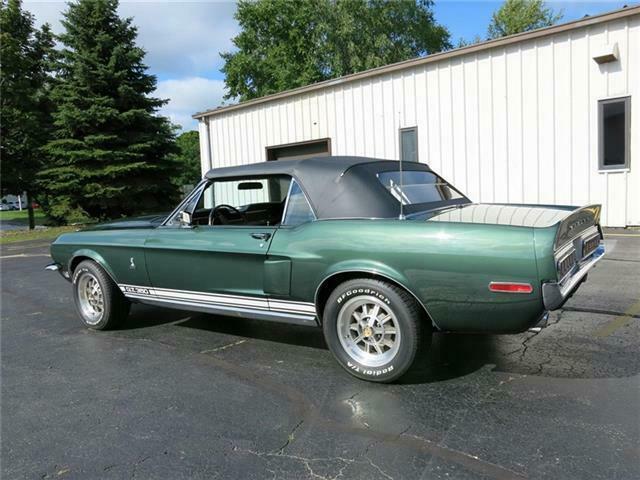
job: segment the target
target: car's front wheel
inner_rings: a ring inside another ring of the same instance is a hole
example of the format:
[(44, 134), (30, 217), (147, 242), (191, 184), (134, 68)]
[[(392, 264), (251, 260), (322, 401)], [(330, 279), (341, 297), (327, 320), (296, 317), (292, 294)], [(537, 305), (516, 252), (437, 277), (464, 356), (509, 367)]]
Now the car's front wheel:
[(342, 367), (358, 378), (376, 382), (391, 382), (403, 375), (412, 365), (422, 341), (423, 334), (429, 334), (430, 330), (425, 324), (421, 307), (409, 293), (389, 283), (372, 279), (355, 279), (343, 283), (336, 287), (329, 297), (324, 309), (323, 320), (323, 330), (326, 341), (330, 349)]
[(97, 263), (91, 260), (84, 260), (74, 270), (72, 279), (74, 304), (81, 320), (86, 327), (96, 330), (103, 330), (115, 328), (119, 324), (127, 317), (130, 307), (130, 303), (123, 295), (115, 283)]

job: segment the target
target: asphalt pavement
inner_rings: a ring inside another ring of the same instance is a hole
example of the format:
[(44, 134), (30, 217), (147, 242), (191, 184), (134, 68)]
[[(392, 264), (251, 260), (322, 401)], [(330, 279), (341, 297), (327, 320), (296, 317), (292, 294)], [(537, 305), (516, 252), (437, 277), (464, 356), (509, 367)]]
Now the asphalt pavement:
[(1, 478), (272, 479), (521, 479), (640, 479), (640, 232), (607, 234), (607, 254), (564, 310), (553, 313), (548, 327), (539, 332), (505, 336), (436, 334), (419, 367), (394, 385), (377, 385), (353, 379), (334, 362), (319, 329), (135, 306), (124, 328), (110, 332), (93, 332), (82, 327), (73, 310), (70, 285), (55, 273), (42, 271), (49, 261), (47, 244), (41, 242), (6, 245), (1, 250)]

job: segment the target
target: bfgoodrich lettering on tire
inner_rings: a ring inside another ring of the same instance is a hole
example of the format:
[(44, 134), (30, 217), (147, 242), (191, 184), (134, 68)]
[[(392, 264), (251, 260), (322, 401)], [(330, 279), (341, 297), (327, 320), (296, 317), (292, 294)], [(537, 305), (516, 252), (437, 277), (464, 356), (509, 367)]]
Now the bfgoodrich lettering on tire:
[(122, 294), (117, 286), (113, 281), (96, 262), (89, 260), (84, 260), (74, 270), (72, 279), (74, 304), (81, 320), (86, 327), (96, 330), (102, 330), (114, 328), (127, 317), (130, 307), (130, 303)]
[(430, 325), (426, 323), (421, 307), (412, 296), (405, 291), (389, 283), (372, 279), (356, 279), (342, 283), (332, 292), (325, 306), (323, 318), (323, 331), (328, 346), (340, 364), (351, 374), (362, 379), (378, 382), (390, 382), (396, 380), (408, 370), (416, 357), (423, 333), (430, 333)]

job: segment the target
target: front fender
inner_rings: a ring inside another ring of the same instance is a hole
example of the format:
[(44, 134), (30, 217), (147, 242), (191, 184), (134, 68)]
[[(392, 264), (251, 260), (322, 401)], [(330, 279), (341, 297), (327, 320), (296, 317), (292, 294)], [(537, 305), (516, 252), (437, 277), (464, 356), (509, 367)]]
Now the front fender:
[(90, 249), (83, 248), (75, 251), (70, 258), (67, 265), (67, 270), (72, 275), (73, 269), (83, 258), (87, 258), (92, 260), (99, 264), (108, 274), (111, 278), (117, 285), (118, 282), (116, 276), (113, 270), (109, 265), (102, 255), (95, 251)]

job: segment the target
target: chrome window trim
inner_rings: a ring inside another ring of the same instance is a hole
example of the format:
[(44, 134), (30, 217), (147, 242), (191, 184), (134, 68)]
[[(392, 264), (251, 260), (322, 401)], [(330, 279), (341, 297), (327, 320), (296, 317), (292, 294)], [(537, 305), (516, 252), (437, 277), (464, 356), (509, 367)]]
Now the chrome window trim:
[[(302, 225), (306, 223), (310, 223), (318, 220), (317, 216), (309, 199), (301, 184), (297, 180), (296, 178), (292, 176), (287, 195), (280, 224), (281, 227), (296, 227)], [(288, 225), (284, 223), (289, 206), (290, 195), (293, 188), (294, 183), (299, 187), (311, 212), (313, 216), (313, 220), (297, 225)]]
[(200, 195), (204, 189), (206, 185), (210, 182), (206, 179), (203, 179), (194, 189), (191, 193), (184, 198), (178, 205), (165, 219), (160, 226), (168, 226), (167, 222), (181, 211), (181, 207), (186, 204), (190, 202), (192, 198), (196, 195)]
[(283, 226), (285, 225), (284, 222), (289, 205), (289, 201), (291, 193), (295, 180), (292, 176), (291, 178), (288, 190), (284, 208), (282, 214), (280, 225)]

